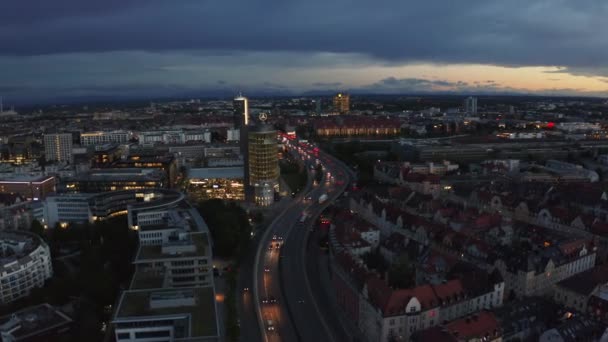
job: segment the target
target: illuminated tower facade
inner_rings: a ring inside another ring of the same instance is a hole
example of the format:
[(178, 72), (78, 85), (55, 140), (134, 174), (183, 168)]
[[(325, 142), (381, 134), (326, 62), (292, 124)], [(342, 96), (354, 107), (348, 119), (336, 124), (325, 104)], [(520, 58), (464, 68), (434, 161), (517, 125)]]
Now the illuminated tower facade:
[(339, 93), (334, 96), (333, 101), (333, 105), (334, 109), (337, 113), (344, 114), (349, 112), (350, 108), (350, 96), (347, 94), (343, 93)]
[(249, 170), (248, 166), (249, 162), (248, 139), (249, 125), (249, 116), (248, 99), (240, 94), (233, 99), (233, 112), (234, 128), (239, 130), (239, 144), (241, 155), (243, 156), (244, 166), (244, 183), (245, 187), (244, 191), (246, 200), (251, 201), (253, 196), (252, 191), (249, 185), (250, 183)]
[(248, 126), (249, 124), (248, 98), (240, 95), (233, 99), (233, 110), (234, 128), (239, 129), (244, 126)]
[(279, 190), (279, 176), (280, 174), (278, 161), (277, 140), (277, 132), (272, 126), (263, 123), (251, 128), (249, 133), (248, 146), (249, 158), (248, 167), (250, 179), (249, 184), (253, 190), (253, 199), (256, 204), (262, 206), (268, 206), (274, 202), (275, 195)]

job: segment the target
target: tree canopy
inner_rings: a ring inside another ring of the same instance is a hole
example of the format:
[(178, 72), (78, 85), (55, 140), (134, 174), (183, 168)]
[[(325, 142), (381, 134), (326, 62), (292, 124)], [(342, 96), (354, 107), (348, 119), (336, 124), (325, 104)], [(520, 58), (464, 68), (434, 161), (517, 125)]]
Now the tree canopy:
[(201, 215), (205, 220), (210, 230), (214, 243), (214, 254), (223, 257), (233, 257), (238, 255), (245, 248), (251, 237), (251, 226), (246, 212), (234, 202), (227, 202), (217, 199), (212, 199), (200, 202), (198, 208)]

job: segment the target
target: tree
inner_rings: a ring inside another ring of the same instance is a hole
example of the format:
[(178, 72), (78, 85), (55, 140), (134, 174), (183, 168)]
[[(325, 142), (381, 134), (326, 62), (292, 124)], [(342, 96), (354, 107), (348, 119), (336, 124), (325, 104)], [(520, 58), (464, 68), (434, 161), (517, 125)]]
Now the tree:
[(380, 253), (378, 249), (375, 249), (370, 252), (363, 255), (362, 258), (364, 262), (369, 269), (374, 269), (381, 273), (383, 273), (389, 268), (384, 258)]
[(315, 173), (315, 179), (319, 184), (322, 180), (323, 176), (323, 168), (321, 164), (319, 164), (316, 166)]
[(34, 233), (39, 235), (44, 238), (45, 236), (46, 238), (45, 231), (45, 230), (43, 226), (39, 221), (35, 219), (32, 223), (31, 226), (30, 230)]
[(415, 283), (415, 270), (414, 265), (410, 262), (409, 258), (406, 254), (402, 254), (399, 258), (390, 268), (388, 272), (388, 281), (390, 286), (396, 288), (407, 288), (412, 287)]
[(214, 254), (224, 257), (233, 257), (243, 251), (250, 239), (251, 227), (247, 213), (239, 206), (233, 202), (227, 204), (221, 200), (215, 199), (200, 202), (198, 209), (208, 226), (214, 241)]

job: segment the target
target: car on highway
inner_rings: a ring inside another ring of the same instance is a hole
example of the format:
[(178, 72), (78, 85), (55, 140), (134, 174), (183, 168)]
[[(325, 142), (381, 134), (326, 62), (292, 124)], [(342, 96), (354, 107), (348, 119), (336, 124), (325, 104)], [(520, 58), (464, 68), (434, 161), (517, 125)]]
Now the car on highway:
[(275, 330), (274, 323), (272, 320), (267, 320), (266, 324), (268, 332), (269, 331), (273, 331)]
[(270, 268), (267, 266), (265, 266), (264, 271), (266, 272), (270, 272)]
[(249, 290), (249, 288), (248, 287), (244, 287), (243, 291), (246, 292), (250, 291)]
[(269, 303), (277, 303), (277, 299), (273, 296), (269, 296)]
[(267, 297), (262, 297), (262, 298), (261, 300), (263, 304), (268, 304), (268, 302), (269, 302)]

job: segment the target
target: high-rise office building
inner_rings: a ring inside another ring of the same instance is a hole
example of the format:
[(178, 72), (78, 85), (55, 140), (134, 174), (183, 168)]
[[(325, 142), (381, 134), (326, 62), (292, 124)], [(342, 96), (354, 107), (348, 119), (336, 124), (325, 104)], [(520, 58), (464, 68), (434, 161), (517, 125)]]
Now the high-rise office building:
[[(233, 109), (234, 127), (239, 130), (239, 135), (240, 137), (239, 142), (241, 155), (243, 156), (243, 161), (245, 166), (249, 165), (248, 137), (249, 127), (249, 116), (248, 99), (240, 94), (233, 100)], [(244, 173), (245, 195), (245, 199), (249, 201), (252, 199), (252, 193), (249, 186), (250, 182), (249, 168), (245, 167)]]
[(234, 128), (240, 128), (243, 126), (249, 126), (249, 122), (248, 99), (240, 94), (238, 97), (234, 98), (233, 103), (233, 110)]
[(55, 161), (73, 163), (72, 142), (72, 134), (68, 133), (60, 133), (58, 134), (45, 134), (44, 139), (45, 157), (47, 161)]
[(466, 113), (473, 114), (477, 114), (477, 98), (475, 97), (469, 97), (465, 99), (464, 104), (464, 108)]
[(248, 170), (249, 168), (249, 184), (253, 189), (254, 201), (257, 205), (264, 206), (268, 206), (274, 202), (275, 194), (279, 189), (279, 170), (277, 144), (277, 131), (271, 126), (262, 123), (257, 126), (253, 127), (249, 133), (248, 145), (249, 155)]
[(334, 96), (333, 101), (333, 106), (335, 111), (341, 114), (348, 113), (350, 109), (350, 96), (347, 94), (343, 93), (339, 93)]

